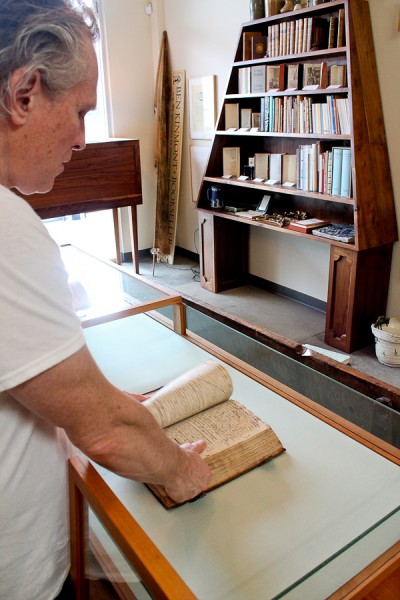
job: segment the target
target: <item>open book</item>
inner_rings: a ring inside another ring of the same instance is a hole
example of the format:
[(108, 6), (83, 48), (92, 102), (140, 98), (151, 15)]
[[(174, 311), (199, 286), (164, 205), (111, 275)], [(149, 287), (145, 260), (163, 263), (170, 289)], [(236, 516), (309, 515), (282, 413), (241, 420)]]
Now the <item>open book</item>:
[[(206, 492), (223, 484), (278, 455), (285, 450), (272, 429), (243, 405), (230, 398), (233, 388), (231, 379), (226, 369), (219, 363), (208, 361), (187, 372), (159, 390), (143, 403), (151, 412), (157, 421), (165, 430), (168, 436), (180, 444), (203, 439), (207, 441), (207, 446), (202, 455), (210, 467), (213, 475)], [(157, 486), (147, 485), (167, 509), (177, 505)]]

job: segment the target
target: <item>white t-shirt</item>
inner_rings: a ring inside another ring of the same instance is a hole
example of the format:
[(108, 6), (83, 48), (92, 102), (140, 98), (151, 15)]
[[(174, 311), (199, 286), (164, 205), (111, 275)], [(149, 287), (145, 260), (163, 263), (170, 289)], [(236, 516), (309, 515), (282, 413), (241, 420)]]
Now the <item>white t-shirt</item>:
[(58, 248), (39, 218), (26, 202), (0, 185), (0, 598), (16, 600), (51, 600), (58, 594), (69, 569), (67, 483), (66, 459), (68, 454), (68, 443), (64, 432), (31, 412), (10, 397), (7, 390), (30, 379), (74, 354), (85, 344), (79, 321), (72, 309), (72, 301), (67, 277)]

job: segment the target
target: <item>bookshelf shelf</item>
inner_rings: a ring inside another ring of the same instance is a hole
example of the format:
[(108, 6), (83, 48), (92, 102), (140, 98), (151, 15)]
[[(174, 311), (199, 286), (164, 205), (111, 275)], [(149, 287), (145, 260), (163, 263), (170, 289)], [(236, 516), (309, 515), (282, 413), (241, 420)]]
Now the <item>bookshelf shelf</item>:
[(279, 55), (269, 58), (267, 57), (259, 59), (240, 60), (232, 64), (232, 68), (237, 68), (260, 64), (267, 64), (293, 61), (300, 62), (303, 60), (323, 58), (346, 56), (347, 48), (344, 46), (338, 48), (325, 49), (323, 50), (290, 54)]
[(332, 94), (336, 95), (341, 94), (347, 95), (349, 92), (349, 87), (343, 88), (328, 88), (312, 90), (297, 90), (269, 91), (264, 93), (234, 94), (225, 94), (225, 100), (235, 100), (249, 98), (259, 98), (267, 96), (275, 96), (279, 97), (283, 96), (326, 96), (326, 94)]
[[(269, 185), (262, 183), (257, 183), (253, 181), (241, 181), (236, 178), (230, 179), (226, 179), (222, 177), (209, 177), (205, 176), (204, 181), (213, 182), (211, 183), (222, 184), (228, 186), (235, 186), (244, 188), (247, 190), (255, 189), (256, 190), (261, 190), (265, 192), (276, 193), (281, 192), (286, 195), (299, 195), (299, 190), (296, 188), (290, 188), (279, 185)], [(301, 195), (306, 198), (326, 201), (354, 206), (355, 203), (354, 198), (349, 198), (333, 195), (324, 194), (316, 192), (303, 192), (302, 190)]]
[[(369, 12), (368, 0), (332, 0), (319, 5), (261, 19), (243, 24), (223, 103), (218, 119), (210, 156), (197, 201), (200, 220), (201, 258), (201, 284), (214, 293), (245, 283), (249, 264), (249, 236), (253, 227), (260, 227), (330, 245), (330, 259), (325, 342), (348, 353), (371, 342), (370, 326), (380, 314), (385, 314), (393, 244), (398, 238), (393, 193)], [(254, 209), (265, 194), (271, 196), (267, 213), (293, 214), (306, 213), (307, 217), (318, 218), (339, 227), (354, 228), (354, 241), (345, 243), (337, 239), (329, 239), (241, 217), (240, 213), (211, 209), (208, 193), (210, 186), (218, 186), (226, 207)], [(267, 55), (254, 57), (262, 48)], [(328, 87), (332, 83), (341, 87)]]
[(288, 133), (262, 132), (240, 131), (217, 130), (215, 133), (216, 136), (222, 136), (237, 137), (241, 136), (258, 137), (268, 137), (291, 138), (298, 140), (303, 139), (336, 140), (351, 140), (351, 135), (325, 134), (310, 134)]

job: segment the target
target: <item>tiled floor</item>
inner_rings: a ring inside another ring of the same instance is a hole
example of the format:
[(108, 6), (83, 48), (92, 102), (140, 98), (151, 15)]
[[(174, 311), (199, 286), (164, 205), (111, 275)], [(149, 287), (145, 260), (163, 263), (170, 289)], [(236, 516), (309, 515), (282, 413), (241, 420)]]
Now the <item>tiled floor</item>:
[[(268, 292), (254, 286), (248, 285), (217, 294), (209, 292), (201, 287), (199, 280), (199, 266), (192, 261), (179, 255), (175, 257), (174, 266), (156, 262), (153, 275), (153, 267), (152, 258), (149, 254), (149, 258), (140, 258), (140, 274), (149, 279), (167, 286), (190, 298), (220, 309), (299, 343), (309, 344), (322, 348), (335, 350), (324, 343), (325, 314), (319, 311), (289, 299)], [(350, 357), (350, 365), (360, 371), (378, 379), (400, 388), (400, 368), (384, 366), (376, 360), (374, 344), (352, 353)], [(124, 267), (132, 268), (131, 264), (125, 262)]]

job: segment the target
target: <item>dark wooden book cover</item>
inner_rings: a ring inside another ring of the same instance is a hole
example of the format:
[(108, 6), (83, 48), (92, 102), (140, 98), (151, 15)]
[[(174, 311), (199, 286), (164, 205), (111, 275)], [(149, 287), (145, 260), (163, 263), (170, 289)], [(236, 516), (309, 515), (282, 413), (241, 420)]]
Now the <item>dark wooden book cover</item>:
[(337, 41), (336, 45), (337, 47), (341, 47), (345, 45), (345, 12), (343, 8), (339, 10), (338, 22), (337, 37)]
[(252, 39), (256, 37), (260, 37), (262, 36), (262, 32), (245, 31), (244, 30), (242, 39), (243, 47), (243, 53), (242, 58), (244, 61), (247, 60), (251, 60), (252, 58)]
[(336, 46), (337, 40), (338, 18), (336, 15), (332, 15), (334, 16), (331, 16), (329, 21), (328, 40), (328, 48), (335, 48)]
[(267, 36), (255, 36), (251, 38), (252, 52), (252, 59), (260, 59), (265, 58), (267, 51)]

